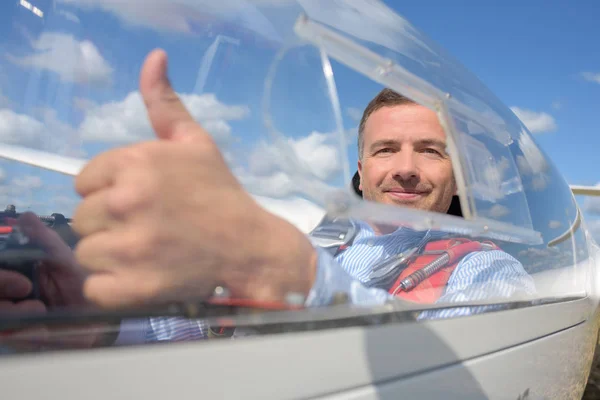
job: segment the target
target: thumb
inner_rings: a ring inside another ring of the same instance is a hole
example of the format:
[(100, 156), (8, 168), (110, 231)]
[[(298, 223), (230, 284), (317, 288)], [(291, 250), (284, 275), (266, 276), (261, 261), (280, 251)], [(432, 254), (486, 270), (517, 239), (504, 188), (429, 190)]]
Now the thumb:
[(66, 243), (62, 239), (57, 232), (47, 226), (34, 214), (30, 212), (26, 212), (19, 217), (17, 224), (32, 242), (45, 250), (52, 259), (62, 264), (70, 265), (74, 261), (72, 251)]
[(154, 50), (147, 57), (142, 68), (140, 78), (140, 91), (146, 107), (151, 124), (158, 138), (162, 139), (180, 141), (193, 141), (208, 134), (192, 117), (172, 87), (167, 77), (167, 54), (162, 50)]

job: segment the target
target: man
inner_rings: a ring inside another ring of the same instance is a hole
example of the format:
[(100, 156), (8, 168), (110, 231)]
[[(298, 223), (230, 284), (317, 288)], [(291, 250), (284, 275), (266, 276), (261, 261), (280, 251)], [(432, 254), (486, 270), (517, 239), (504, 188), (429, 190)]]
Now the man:
[[(451, 161), (446, 149), (445, 133), (434, 112), (389, 89), (383, 89), (366, 107), (359, 125), (358, 140), (358, 184), (356, 188), (365, 200), (443, 213), (447, 213), (457, 192)], [(506, 298), (518, 293), (532, 294), (535, 290), (532, 280), (517, 260), (500, 250), (472, 252), (460, 260), (451, 274), (444, 289), (435, 302), (459, 302), (483, 300), (487, 298), (502, 297)], [(368, 287), (383, 287), (387, 289), (390, 284), (389, 280), (381, 284), (382, 278), (373, 273), (377, 265), (394, 255), (413, 249), (423, 249), (427, 243), (445, 236), (443, 232), (418, 232), (411, 229), (388, 225), (369, 224), (357, 221), (358, 230), (349, 248), (335, 255), (335, 263), (339, 264), (353, 277)], [(475, 310), (465, 307), (447, 310), (434, 314), (443, 317), (469, 314)], [(388, 296), (386, 291), (371, 290), (369, 296), (363, 295), (361, 300), (381, 301)], [(335, 287), (334, 281), (344, 282), (344, 278), (330, 273), (329, 287)], [(432, 312), (423, 315), (435, 316)]]
[[(336, 292), (346, 292), (354, 304), (379, 304), (390, 297), (386, 290), (368, 285), (372, 265), (383, 257), (423, 243), (432, 237), (430, 233), (363, 224), (350, 249), (335, 257), (315, 245), (291, 224), (261, 208), (241, 186), (227, 167), (211, 136), (193, 120), (172, 89), (166, 77), (166, 54), (156, 50), (148, 56), (141, 73), (140, 88), (150, 120), (159, 140), (137, 144), (103, 153), (91, 161), (76, 179), (76, 189), (83, 199), (74, 216), (74, 228), (82, 237), (76, 248), (74, 261), (32, 215), (25, 215), (21, 221), (24, 231), (62, 261), (44, 273), (69, 283), (57, 284), (47, 294), (61, 305), (93, 305), (108, 309), (209, 297), (217, 286), (226, 287), (233, 298), (283, 303), (290, 293), (304, 296), (308, 307), (329, 304)], [(368, 200), (446, 213), (456, 189), (450, 161), (445, 149), (445, 136), (434, 113), (385, 90), (366, 108), (359, 134), (361, 189)], [(489, 295), (509, 295), (517, 290), (532, 292), (532, 281), (516, 260), (502, 252), (492, 250), (492, 258), (474, 254), (465, 257), (456, 268), (442, 300), (476, 300)], [(124, 323), (118, 343), (205, 337), (204, 326), (200, 321), (162, 318)], [(24, 297), (31, 286), (17, 275), (1, 271), (0, 299)], [(14, 309), (42, 309), (47, 306), (33, 300), (7, 306)], [(482, 282), (481, 289), (469, 294), (468, 285)], [(96, 345), (104, 341), (99, 337), (86, 344)], [(507, 281), (506, 285), (497, 285), (498, 278)]]

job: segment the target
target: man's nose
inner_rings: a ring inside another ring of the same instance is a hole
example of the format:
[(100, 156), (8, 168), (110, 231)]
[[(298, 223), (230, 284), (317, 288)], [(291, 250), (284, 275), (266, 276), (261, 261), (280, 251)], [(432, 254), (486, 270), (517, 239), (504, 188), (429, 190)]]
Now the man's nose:
[(408, 182), (413, 181), (419, 181), (419, 175), (417, 161), (414, 152), (407, 152), (398, 152), (395, 156), (392, 172), (393, 178)]

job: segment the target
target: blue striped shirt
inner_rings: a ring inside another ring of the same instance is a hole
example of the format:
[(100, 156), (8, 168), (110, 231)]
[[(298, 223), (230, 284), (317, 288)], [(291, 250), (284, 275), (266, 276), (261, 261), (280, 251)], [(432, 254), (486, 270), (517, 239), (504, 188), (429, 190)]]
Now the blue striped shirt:
[[(336, 292), (348, 293), (351, 305), (370, 306), (382, 304), (393, 297), (385, 290), (369, 286), (371, 273), (374, 265), (384, 260), (414, 247), (421, 247), (429, 241), (445, 237), (446, 233), (431, 231), (417, 231), (407, 228), (400, 228), (389, 234), (377, 235), (367, 223), (357, 222), (358, 231), (351, 246), (340, 254), (334, 257), (325, 250), (317, 247), (318, 255), (317, 276), (306, 301), (306, 307), (316, 307), (329, 304)], [(461, 260), (451, 275), (443, 294), (439, 299), (438, 303), (470, 302), (496, 298), (508, 298), (517, 294), (535, 294), (533, 279), (526, 272), (519, 261), (503, 251), (493, 250), (470, 253)], [(117, 344), (163, 341), (180, 341), (207, 338), (207, 325), (201, 320), (174, 318), (152, 318), (145, 320), (127, 321), (122, 324), (122, 332), (117, 340)], [(468, 315), (482, 311), (482, 307), (459, 307), (423, 312), (419, 318), (444, 318)]]

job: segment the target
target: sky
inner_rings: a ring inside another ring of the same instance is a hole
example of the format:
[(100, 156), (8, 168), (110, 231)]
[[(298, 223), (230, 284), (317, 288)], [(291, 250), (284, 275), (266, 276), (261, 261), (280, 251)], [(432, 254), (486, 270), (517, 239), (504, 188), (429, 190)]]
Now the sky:
[(445, 2), (435, 1), (403, 2), (390, 0), (386, 3), (401, 13), (416, 26), (454, 55), (488, 86), (504, 103), (513, 109), (535, 135), (536, 140), (557, 165), (567, 180), (573, 184), (594, 185), (600, 181), (600, 171), (596, 166), (596, 150), (600, 144), (599, 128), (596, 120), (600, 106), (600, 54), (599, 47), (600, 27), (597, 22), (600, 15), (600, 3), (593, 1), (519, 1), (487, 2), (461, 1)]
[[(600, 126), (597, 121), (600, 110), (600, 26), (597, 22), (600, 15), (600, 3), (592, 0), (574, 2), (554, 0), (546, 1), (535, 0), (524, 2), (513, 0), (498, 2), (480, 2), (461, 0), (451, 2), (431, 1), (410, 2), (390, 0), (385, 3), (398, 11), (414, 25), (455, 56), (506, 104), (525, 123), (544, 152), (550, 157), (569, 184), (596, 185), (600, 183), (600, 170), (597, 153), (600, 143)], [(600, 212), (600, 203), (592, 199), (577, 196), (596, 238), (600, 239), (600, 226), (596, 215)]]
[[(274, 53), (289, 41), (297, 12), (285, 12), (291, 0), (254, 0), (251, 5), (243, 0), (206, 1), (112, 0), (12, 0), (0, 2), (0, 92), (0, 141), (76, 157), (91, 157), (98, 152), (153, 137), (137, 87), (138, 72), (145, 55), (156, 46), (168, 49), (171, 81), (192, 114), (213, 135), (242, 183), (257, 189), (257, 196), (291, 198), (299, 189), (317, 197), (324, 189), (309, 177), (344, 185), (356, 162), (356, 126), (365, 105), (381, 86), (334, 61), (333, 68), (339, 96), (343, 136), (331, 105), (329, 81), (324, 77), (319, 53), (311, 47), (290, 47), (270, 75)], [(544, 152), (550, 157), (570, 184), (593, 185), (600, 183), (600, 172), (594, 163), (600, 139), (595, 119), (600, 105), (600, 53), (597, 49), (599, 5), (593, 1), (533, 1), (523, 2), (426, 1), (412, 2), (388, 0), (384, 2), (461, 62), (522, 120)], [(78, 203), (69, 178), (12, 163), (2, 163), (0, 201), (16, 198), (23, 207), (53, 213), (53, 206), (68, 213)], [(329, 3), (316, 0), (301, 0), (308, 14), (324, 16), (366, 41), (392, 31), (420, 39), (408, 28), (374, 6), (369, 6), (377, 21), (353, 20), (352, 11), (339, 18)], [(430, 56), (426, 45), (411, 47), (404, 42), (391, 40), (386, 44), (407, 54), (406, 64), (417, 71), (425, 67), (420, 62)], [(599, 202), (581, 198), (592, 227), (600, 234)], [(506, 204), (494, 204), (488, 216), (505, 218), (522, 198)], [(315, 206), (301, 199), (294, 199), (292, 208), (313, 215)], [(276, 211), (286, 209), (286, 204), (263, 200)], [(264, 129), (265, 109), (270, 118), (270, 129)], [(318, 218), (298, 222), (310, 227)], [(348, 157), (350, 165), (344, 174), (343, 161)], [(218, 16), (218, 21), (206, 17), (206, 13)], [(263, 95), (270, 81), (270, 96)], [(565, 229), (556, 222), (556, 232)]]

